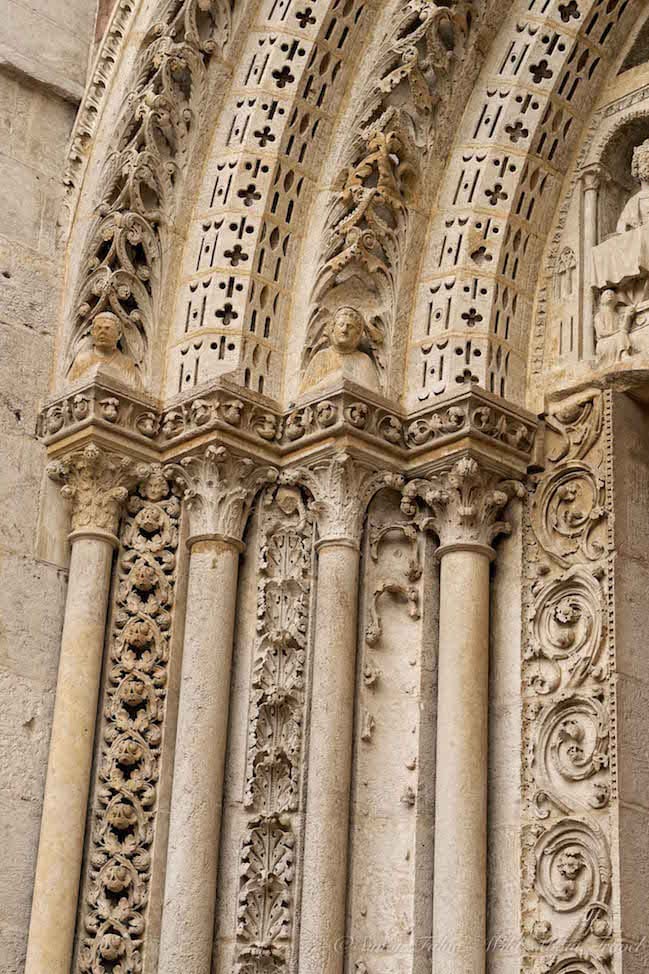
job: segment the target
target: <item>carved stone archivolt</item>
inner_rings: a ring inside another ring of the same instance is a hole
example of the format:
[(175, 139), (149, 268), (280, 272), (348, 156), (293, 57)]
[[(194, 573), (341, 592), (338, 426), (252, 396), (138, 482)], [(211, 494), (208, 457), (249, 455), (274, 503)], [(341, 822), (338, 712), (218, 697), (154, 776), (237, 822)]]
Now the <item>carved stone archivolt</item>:
[[(470, 0), (447, 3), (412, 0), (398, 6), (352, 124), (345, 162), (332, 197), (312, 299), (312, 307), (303, 356), (304, 387), (321, 380), (323, 371), (336, 372), (336, 323), (340, 314), (351, 310), (362, 324), (355, 353), (358, 359), (356, 378), (370, 388), (384, 388), (396, 317), (400, 275), (407, 248), (411, 211), (430, 149), (437, 107), (447, 90), (455, 65), (461, 61), (471, 26), (479, 14)], [(350, 362), (346, 356), (337, 366), (342, 371)]]
[(614, 635), (608, 623), (612, 581), (608, 556), (609, 475), (606, 454), (610, 410), (606, 394), (592, 389), (552, 408), (548, 417), (547, 468), (534, 487), (525, 527), (525, 559), (527, 570), (523, 673), (524, 720), (522, 921), (526, 958), (530, 970), (600, 972), (611, 971), (612, 899), (611, 821), (609, 807), (613, 792), (612, 767), (614, 756), (610, 715), (611, 700), (610, 643)]
[(99, 751), (90, 828), (76, 970), (89, 974), (140, 974), (147, 930), (153, 843), (156, 832), (161, 748), (166, 708), (171, 633), (174, 614), (180, 501), (159, 467), (155, 469), (129, 497), (120, 535), (121, 546), (117, 566), (103, 700)]
[(155, 329), (165, 238), (174, 210), (176, 186), (182, 179), (205, 100), (208, 65), (217, 52), (222, 52), (229, 39), (234, 0), (163, 0), (158, 6), (155, 18), (146, 31), (113, 142), (115, 147), (105, 162), (102, 181), (103, 196), (97, 207), (95, 219), (87, 237), (77, 283), (72, 326), (65, 366), (67, 373), (88, 355), (89, 333), (95, 316), (109, 310), (121, 323), (120, 352), (129, 362), (129, 369), (142, 384), (147, 377)]

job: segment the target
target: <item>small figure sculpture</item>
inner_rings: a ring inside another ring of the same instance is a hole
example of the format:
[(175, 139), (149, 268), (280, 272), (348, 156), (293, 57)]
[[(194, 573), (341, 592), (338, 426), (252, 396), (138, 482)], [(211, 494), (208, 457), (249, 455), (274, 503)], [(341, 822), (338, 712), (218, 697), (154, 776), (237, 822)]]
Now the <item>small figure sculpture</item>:
[(630, 355), (633, 351), (629, 335), (630, 326), (635, 312), (634, 306), (626, 306), (621, 313), (617, 310), (618, 298), (616, 292), (609, 287), (602, 292), (600, 300), (600, 307), (595, 317), (595, 331), (597, 342), (596, 350), (598, 361), (604, 365), (615, 365), (625, 357)]
[(318, 387), (339, 377), (348, 379), (366, 388), (379, 391), (379, 384), (377, 370), (369, 354), (360, 348), (368, 330), (364, 317), (353, 307), (344, 306), (337, 309), (328, 331), (329, 344), (317, 351), (307, 366), (302, 384), (302, 390)]
[(80, 349), (68, 373), (68, 380), (72, 382), (94, 370), (100, 369), (103, 374), (116, 378), (133, 387), (141, 388), (142, 383), (139, 371), (132, 359), (121, 351), (118, 344), (123, 335), (121, 321), (113, 312), (102, 311), (94, 318), (90, 332), (92, 343), (92, 349)]
[(631, 174), (642, 183), (640, 190), (634, 194), (626, 204), (618, 221), (616, 230), (618, 234), (649, 224), (649, 139), (634, 149)]

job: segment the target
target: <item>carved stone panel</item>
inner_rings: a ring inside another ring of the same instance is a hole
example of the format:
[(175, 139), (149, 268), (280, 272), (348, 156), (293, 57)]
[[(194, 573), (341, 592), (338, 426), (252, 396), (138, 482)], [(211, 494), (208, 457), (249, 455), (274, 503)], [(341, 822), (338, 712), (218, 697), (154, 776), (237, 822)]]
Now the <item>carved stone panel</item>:
[(156, 838), (161, 748), (165, 718), (171, 629), (174, 617), (180, 502), (158, 468), (130, 495), (120, 533), (120, 549), (116, 560), (113, 598), (99, 730), (97, 762), (79, 925), (75, 971), (85, 974), (141, 974), (147, 934), (153, 845)]
[(437, 632), (437, 568), (433, 559), (433, 543), (400, 511), (398, 494), (384, 490), (370, 504), (363, 546), (354, 764), (347, 955), (348, 970), (387, 974), (429, 971), (432, 927), (432, 861), (434, 822), (434, 655)]
[(615, 936), (613, 882), (613, 801), (615, 797), (615, 755), (611, 741), (614, 669), (614, 627), (610, 624), (612, 591), (612, 520), (610, 472), (610, 396), (593, 389), (550, 409), (545, 472), (536, 478), (525, 519), (524, 654), (522, 667), (523, 733), (522, 932), (526, 971), (612, 971)]
[(289, 971), (296, 944), (298, 846), (302, 801), (310, 608), (314, 550), (314, 522), (302, 491), (295, 486), (270, 487), (262, 499), (257, 553), (257, 623), (251, 675), (245, 788), (243, 802), (247, 818), (240, 846), (235, 958), (235, 974), (257, 974)]

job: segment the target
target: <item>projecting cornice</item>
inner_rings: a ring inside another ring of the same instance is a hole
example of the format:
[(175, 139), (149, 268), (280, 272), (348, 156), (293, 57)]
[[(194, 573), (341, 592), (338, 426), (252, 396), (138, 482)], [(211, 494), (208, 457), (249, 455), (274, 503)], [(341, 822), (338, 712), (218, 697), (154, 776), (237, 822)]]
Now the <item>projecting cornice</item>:
[(72, 444), (98, 438), (113, 445), (117, 442), (137, 456), (168, 461), (205, 444), (218, 443), (279, 466), (324, 455), (338, 448), (360, 453), (408, 473), (416, 473), (459, 451), (477, 451), (500, 466), (522, 474), (533, 461), (539, 421), (531, 414), (473, 386), (461, 389), (456, 395), (409, 414), (394, 408), (389, 401), (347, 381), (330, 391), (282, 411), (273, 401), (222, 379), (208, 390), (189, 397), (179, 398), (166, 405), (110, 380), (99, 379), (80, 385), (47, 404), (40, 413), (38, 431), (54, 457), (66, 453)]

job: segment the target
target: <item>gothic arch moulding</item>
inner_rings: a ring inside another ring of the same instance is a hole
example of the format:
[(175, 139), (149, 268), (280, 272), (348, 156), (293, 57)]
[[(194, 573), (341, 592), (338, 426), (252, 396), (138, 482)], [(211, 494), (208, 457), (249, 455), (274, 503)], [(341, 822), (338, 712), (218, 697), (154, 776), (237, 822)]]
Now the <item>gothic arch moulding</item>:
[(560, 0), (526, 0), (515, 4), (484, 67), (461, 125), (431, 225), (414, 317), (409, 354), (408, 402), (413, 406), (457, 390), (464, 382), (478, 382), (490, 391), (521, 403), (525, 398), (528, 345), (532, 316), (532, 296), (547, 232), (580, 129), (621, 46), (638, 20), (640, 4), (628, 0), (567, 3)]

